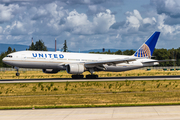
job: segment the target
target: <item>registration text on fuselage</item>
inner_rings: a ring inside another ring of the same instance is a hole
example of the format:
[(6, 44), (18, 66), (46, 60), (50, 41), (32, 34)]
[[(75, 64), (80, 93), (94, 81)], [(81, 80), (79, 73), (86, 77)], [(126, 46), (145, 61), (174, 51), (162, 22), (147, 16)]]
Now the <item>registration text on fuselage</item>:
[(64, 58), (64, 55), (62, 54), (58, 54), (44, 53), (32, 53), (33, 58), (34, 57), (47, 58)]

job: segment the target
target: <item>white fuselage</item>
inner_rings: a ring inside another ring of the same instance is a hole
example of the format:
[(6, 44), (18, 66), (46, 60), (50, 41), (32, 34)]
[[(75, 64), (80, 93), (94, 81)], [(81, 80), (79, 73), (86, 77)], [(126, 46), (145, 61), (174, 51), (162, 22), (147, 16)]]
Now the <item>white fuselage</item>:
[[(135, 58), (134, 56), (120, 55), (114, 55), (100, 54), (80, 53), (74, 53), (62, 52), (56, 51), (58, 52), (39, 51), (18, 51), (20, 52), (15, 52), (8, 55), (8, 57), (3, 58), (3, 62), (7, 64), (15, 67), (24, 68), (28, 68), (45, 69), (49, 69), (66, 70), (66, 65), (69, 64), (73, 63), (82, 64), (89, 62), (93, 62), (104, 61), (119, 59)], [(113, 65), (104, 64), (103, 66), (105, 67), (104, 71), (114, 71), (112, 72), (124, 71), (128, 70), (135, 69), (148, 66), (156, 65), (158, 64), (157, 62), (153, 63), (148, 63), (144, 64), (141, 62), (153, 61), (155, 61), (154, 60), (146, 58), (140, 58), (130, 62), (125, 63), (121, 63)]]

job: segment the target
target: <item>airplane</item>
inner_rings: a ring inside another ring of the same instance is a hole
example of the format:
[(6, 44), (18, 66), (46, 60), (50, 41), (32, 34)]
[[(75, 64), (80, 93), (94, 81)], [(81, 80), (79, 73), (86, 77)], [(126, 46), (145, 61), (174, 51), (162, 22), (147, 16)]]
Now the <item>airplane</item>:
[(79, 53), (74, 53), (55, 51), (57, 52), (41, 51), (21, 51), (8, 54), (2, 61), (6, 64), (13, 66), (16, 70), (17, 71), (16, 76), (20, 76), (19, 72), (18, 74), (19, 68), (28, 68), (41, 69), (45, 73), (57, 73), (61, 70), (66, 70), (68, 74), (72, 74), (72, 78), (75, 79), (80, 79), (84, 78), (83, 72), (88, 71), (92, 74), (86, 75), (86, 78), (98, 78), (98, 75), (93, 74), (96, 71), (105, 71), (118, 72), (136, 69), (149, 66), (158, 65), (160, 61), (161, 62), (171, 61), (173, 60), (157, 60), (151, 59), (154, 49), (160, 34), (160, 32), (154, 32), (150, 38), (132, 55), (131, 56), (125, 55), (113, 55), (101, 54)]

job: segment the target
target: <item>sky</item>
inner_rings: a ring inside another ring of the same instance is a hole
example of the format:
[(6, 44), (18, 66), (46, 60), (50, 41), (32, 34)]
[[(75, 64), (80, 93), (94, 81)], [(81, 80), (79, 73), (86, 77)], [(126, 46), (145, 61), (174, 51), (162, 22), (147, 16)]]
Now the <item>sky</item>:
[(13, 44), (30, 45), (32, 36), (34, 42), (38, 41), (39, 39), (43, 41), (48, 48), (54, 48), (55, 37), (57, 41), (57, 48), (61, 49), (65, 39), (67, 42), (68, 49), (74, 51), (96, 49), (138, 49), (156, 30), (161, 32), (156, 48), (163, 48), (168, 49), (180, 47), (179, 41), (180, 35), (180, 0), (0, 0), (0, 43)]

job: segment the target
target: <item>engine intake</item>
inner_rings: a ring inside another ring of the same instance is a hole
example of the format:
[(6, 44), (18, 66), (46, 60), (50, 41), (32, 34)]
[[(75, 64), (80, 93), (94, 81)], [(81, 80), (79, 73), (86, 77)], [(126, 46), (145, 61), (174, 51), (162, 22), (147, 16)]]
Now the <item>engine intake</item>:
[(68, 64), (66, 67), (66, 69), (67, 73), (72, 74), (82, 74), (84, 71), (84, 65), (82, 64)]
[(52, 73), (57, 73), (61, 70), (53, 69), (43, 69), (41, 70), (45, 73), (47, 73), (54, 74)]

